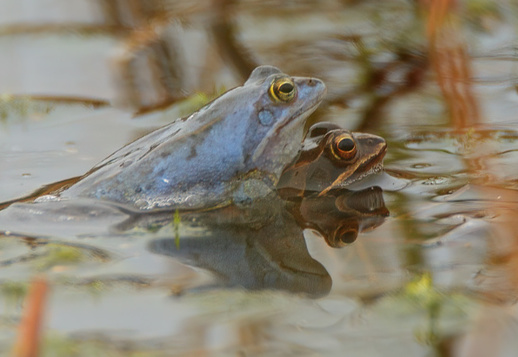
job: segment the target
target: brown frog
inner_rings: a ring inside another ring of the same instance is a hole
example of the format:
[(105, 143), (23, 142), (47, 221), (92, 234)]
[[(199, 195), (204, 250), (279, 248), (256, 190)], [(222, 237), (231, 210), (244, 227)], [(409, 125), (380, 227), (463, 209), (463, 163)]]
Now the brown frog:
[(360, 180), (372, 174), (380, 172), (387, 147), (386, 141), (381, 137), (371, 134), (347, 131), (335, 124), (327, 122), (321, 122), (312, 126), (308, 132), (295, 159), (285, 168), (277, 185), (278, 192), (283, 197), (303, 196), (310, 193), (316, 193), (320, 196), (326, 195), (330, 191), (337, 188), (342, 188)]

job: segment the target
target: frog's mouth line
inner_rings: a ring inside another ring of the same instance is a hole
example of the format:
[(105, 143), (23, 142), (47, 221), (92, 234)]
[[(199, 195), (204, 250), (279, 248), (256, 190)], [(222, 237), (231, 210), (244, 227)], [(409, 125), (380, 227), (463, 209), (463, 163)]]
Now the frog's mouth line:
[(302, 107), (294, 113), (286, 120), (283, 123), (276, 127), (275, 132), (277, 134), (279, 133), (281, 129), (296, 121), (296, 120), (293, 119), (299, 117), (301, 120), (305, 119), (315, 111), (322, 101), (324, 95), (325, 95), (325, 91), (315, 99), (315, 101), (307, 106)]
[(383, 149), (378, 153), (372, 154), (370, 158), (364, 162), (357, 168), (356, 172), (362, 172), (356, 175), (352, 174), (348, 181), (347, 179), (345, 184), (350, 184), (372, 174), (378, 173), (383, 170), (383, 160), (385, 155), (387, 151), (387, 146), (385, 145)]
[(373, 154), (370, 158), (357, 167), (363, 172), (369, 173), (371, 171), (376, 169), (378, 172), (383, 166), (383, 160), (385, 155), (387, 151), (387, 145), (385, 145), (382, 150), (378, 153)]
[(382, 162), (377, 162), (362, 173), (355, 177), (354, 178), (350, 183), (358, 181), (362, 179), (367, 176), (381, 172), (383, 170), (383, 166)]
[(345, 187), (362, 179), (368, 176), (381, 172), (383, 169), (383, 159), (387, 151), (387, 144), (378, 152), (374, 153), (368, 157), (365, 161), (358, 165), (352, 174), (344, 180), (340, 180), (338, 178), (331, 184), (318, 194), (320, 196), (324, 195), (331, 190), (337, 188)]

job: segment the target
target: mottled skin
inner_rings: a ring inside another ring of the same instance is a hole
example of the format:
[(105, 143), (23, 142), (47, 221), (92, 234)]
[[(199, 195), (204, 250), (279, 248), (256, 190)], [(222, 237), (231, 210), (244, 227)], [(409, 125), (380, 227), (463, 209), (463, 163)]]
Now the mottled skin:
[[(345, 130), (333, 123), (321, 122), (312, 126), (303, 142), (299, 152), (295, 159), (284, 171), (278, 183), (277, 189), (283, 197), (303, 196), (308, 193), (316, 193), (324, 195), (333, 189), (344, 187), (369, 175), (380, 171), (387, 146), (385, 140), (378, 136), (366, 133), (352, 132)], [(343, 141), (350, 146), (345, 148), (351, 150), (339, 152), (336, 146)]]
[[(277, 182), (284, 168), (296, 155), (302, 140), (304, 120), (317, 108), (325, 93), (325, 85), (320, 80), (312, 78), (290, 77), (272, 66), (262, 66), (255, 69), (243, 86), (232, 89), (187, 118), (178, 120), (147, 135), (120, 149), (95, 167), (78, 182), (60, 194), (61, 197), (89, 197), (129, 204), (141, 209), (164, 208), (196, 209), (220, 206), (235, 200), (243, 200), (249, 195), (261, 194), (264, 190), (255, 186), (273, 187)], [(276, 100), (269, 91), (272, 83), (287, 77), (295, 87), (294, 97), (287, 101)]]

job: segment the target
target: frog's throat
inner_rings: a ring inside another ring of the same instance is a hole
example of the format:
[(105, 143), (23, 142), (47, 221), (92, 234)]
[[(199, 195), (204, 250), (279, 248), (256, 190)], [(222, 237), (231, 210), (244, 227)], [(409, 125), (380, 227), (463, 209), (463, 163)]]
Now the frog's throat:
[[(275, 133), (274, 137), (279, 135), (282, 129), (284, 129), (289, 126), (295, 126), (304, 122), (307, 117), (314, 112), (322, 100), (322, 96), (319, 96), (309, 105), (301, 108), (290, 116), (288, 119), (281, 122), (274, 126), (271, 130)], [(270, 140), (263, 140), (257, 147), (252, 156), (252, 161), (255, 162), (262, 156), (264, 152), (270, 145)]]

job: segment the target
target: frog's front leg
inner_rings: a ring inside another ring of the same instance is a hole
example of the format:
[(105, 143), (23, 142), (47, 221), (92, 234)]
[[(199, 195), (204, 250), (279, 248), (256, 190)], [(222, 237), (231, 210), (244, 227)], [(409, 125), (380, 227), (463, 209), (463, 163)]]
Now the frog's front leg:
[(269, 202), (272, 196), (276, 196), (275, 187), (278, 180), (274, 175), (258, 170), (254, 170), (246, 175), (246, 176), (238, 180), (237, 186), (233, 194), (233, 201), (236, 206), (241, 207), (248, 207), (253, 204), (255, 205), (260, 203), (260, 201)]

